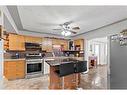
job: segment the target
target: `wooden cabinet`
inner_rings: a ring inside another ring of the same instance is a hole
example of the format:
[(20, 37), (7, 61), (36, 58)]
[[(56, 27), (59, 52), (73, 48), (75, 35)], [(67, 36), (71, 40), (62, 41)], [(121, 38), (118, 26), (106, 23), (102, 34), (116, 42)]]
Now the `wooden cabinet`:
[(2, 38), (3, 31), (2, 26), (1, 24), (0, 26), (0, 38)]
[(63, 45), (64, 49), (64, 50), (68, 50), (68, 41), (66, 40), (61, 40), (61, 45)]
[(53, 39), (52, 43), (54, 44), (52, 45), (62, 45), (64, 48), (64, 50), (68, 50), (68, 41), (67, 40), (57, 39)]
[(7, 50), (12, 50), (19, 51), (17, 50), (21, 51), (25, 51), (25, 42), (36, 43), (41, 43), (42, 45), (42, 50), (46, 50), (48, 52), (52, 52), (53, 48), (53, 45), (59, 45), (63, 46), (64, 50), (68, 50), (68, 41), (67, 40), (57, 39), (44, 38), (36, 37), (26, 36), (14, 34), (10, 33), (11, 34), (5, 35), (4, 45), (4, 49)]
[(4, 50), (9, 50), (9, 40), (8, 36), (10, 35), (6, 34), (8, 35), (3, 35), (4, 43)]
[(65, 48), (63, 49), (66, 50), (68, 49), (68, 41), (67, 40), (57, 39), (43, 38), (42, 41), (42, 50), (46, 50), (48, 52), (52, 52), (53, 50), (53, 45), (61, 45)]
[[(26, 36), (14, 34), (9, 33), (11, 34), (8, 35), (8, 39), (5, 39), (4, 42), (5, 46), (4, 44), (4, 49), (7, 50), (7, 49), (10, 50), (17, 50), (24, 51), (25, 49), (25, 42), (38, 43), (42, 43), (42, 38), (36, 37)], [(7, 35), (5, 35), (5, 38), (7, 38)]]
[(9, 79), (7, 80), (18, 79), (26, 77), (25, 76), (25, 60), (18, 60), (16, 61), (5, 61), (4, 64), (4, 74), (5, 78)]
[(42, 43), (42, 38), (38, 37), (25, 36), (25, 42), (38, 43)]
[(46, 50), (48, 52), (52, 52), (52, 39), (47, 38), (43, 38), (42, 41), (42, 50)]
[(8, 36), (9, 42), (9, 50), (25, 50), (25, 43), (24, 36), (20, 35), (13, 34), (9, 34), (9, 38)]
[(78, 40), (74, 40), (74, 46), (79, 45), (80, 46), (80, 50), (84, 50), (84, 39), (76, 39)]
[(4, 50), (11, 50), (24, 51), (25, 49), (25, 42), (38, 43), (42, 43), (42, 38), (38, 37), (34, 37), (28, 36), (19, 35), (10, 33), (6, 35), (4, 35)]

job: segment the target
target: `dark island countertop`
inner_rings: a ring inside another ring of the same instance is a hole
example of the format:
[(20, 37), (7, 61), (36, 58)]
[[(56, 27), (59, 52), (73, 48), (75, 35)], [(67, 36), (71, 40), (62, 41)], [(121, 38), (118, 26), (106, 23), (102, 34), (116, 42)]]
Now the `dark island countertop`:
[(80, 61), (74, 58), (66, 58), (64, 59), (59, 59), (49, 60), (45, 61), (51, 66), (57, 66), (61, 64), (65, 64), (69, 62), (75, 62)]

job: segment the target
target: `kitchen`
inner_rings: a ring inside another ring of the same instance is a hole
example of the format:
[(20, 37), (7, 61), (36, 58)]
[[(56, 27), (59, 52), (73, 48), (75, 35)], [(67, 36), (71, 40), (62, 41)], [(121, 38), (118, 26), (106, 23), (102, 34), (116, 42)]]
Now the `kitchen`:
[[(7, 35), (4, 35), (4, 51), (5, 49), (4, 58), (4, 77), (9, 80), (13, 80), (25, 78), (29, 78), (38, 77), (47, 74), (49, 74), (50, 69), (48, 64), (46, 64), (45, 60), (50, 60), (62, 58), (76, 58), (82, 60), (83, 60), (82, 52), (73, 50), (67, 50), (68, 48), (68, 43), (69, 41), (64, 39), (48, 38), (43, 38), (35, 37), (20, 35), (9, 33), (4, 33)], [(76, 39), (78, 40), (74, 40), (74, 46), (79, 45), (79, 46), (83, 46), (84, 40), (82, 39)], [(51, 54), (53, 53), (53, 49), (58, 53), (58, 54)], [(69, 55), (65, 54), (69, 52), (70, 53), (71, 51), (71, 54)], [(62, 51), (61, 51), (61, 46), (63, 46), (65, 47), (62, 47)], [(57, 51), (54, 49), (56, 49), (58, 48), (58, 50)], [(64, 54), (59, 54), (61, 53), (63, 53)], [(81, 47), (82, 49), (84, 48), (82, 47)], [(58, 47), (56, 48), (54, 47)]]

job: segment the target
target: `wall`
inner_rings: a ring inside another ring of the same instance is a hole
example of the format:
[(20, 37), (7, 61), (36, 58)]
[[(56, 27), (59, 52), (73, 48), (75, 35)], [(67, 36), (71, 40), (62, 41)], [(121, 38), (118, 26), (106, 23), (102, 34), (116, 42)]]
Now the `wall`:
[(2, 17), (0, 15), (0, 25), (2, 25)]
[(6, 31), (10, 32), (15, 33), (15, 30), (11, 24), (8, 19), (5, 15), (6, 14), (3, 14), (4, 18), (3, 21), (3, 25), (6, 30)]
[(2, 69), (3, 67), (3, 41), (1, 39), (0, 44), (0, 89), (2, 88), (1, 84), (2, 85), (3, 71)]
[[(0, 40), (0, 89), (2, 89), (2, 85), (3, 73), (3, 40)], [(0, 12), (0, 25), (4, 24), (3, 23), (2, 20), (3, 16), (2, 12)], [(0, 8), (1, 9), (1, 6)], [(0, 10), (0, 11), (1, 11), (2, 10)]]

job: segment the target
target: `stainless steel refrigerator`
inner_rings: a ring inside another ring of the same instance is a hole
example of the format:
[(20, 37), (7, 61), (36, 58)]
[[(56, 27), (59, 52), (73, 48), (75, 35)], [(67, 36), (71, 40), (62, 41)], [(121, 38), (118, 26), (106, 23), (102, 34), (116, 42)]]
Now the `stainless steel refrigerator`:
[(110, 37), (110, 75), (111, 73), (110, 78), (110, 89), (127, 89), (127, 46), (120, 46), (120, 42), (118, 41), (112, 41)]

